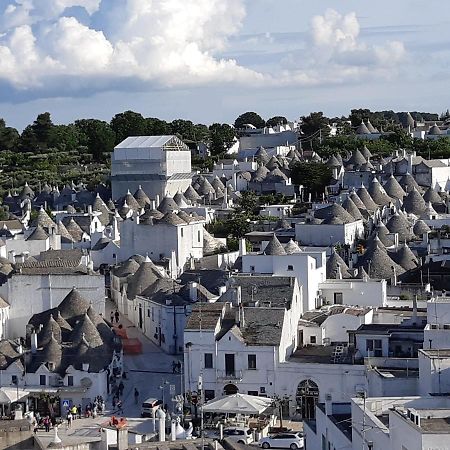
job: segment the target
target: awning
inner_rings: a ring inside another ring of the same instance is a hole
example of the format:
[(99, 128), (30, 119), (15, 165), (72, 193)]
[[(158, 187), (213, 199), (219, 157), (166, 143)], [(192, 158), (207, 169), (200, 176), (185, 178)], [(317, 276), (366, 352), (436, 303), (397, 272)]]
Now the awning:
[(237, 393), (235, 394), (214, 399), (206, 403), (203, 407), (203, 412), (223, 413), (242, 414), (260, 414), (266, 410), (274, 402), (269, 398)]
[(14, 387), (1, 387), (0, 390), (0, 404), (10, 404), (10, 403), (18, 401), (29, 395), (29, 391), (25, 390), (21, 388), (18, 389)]

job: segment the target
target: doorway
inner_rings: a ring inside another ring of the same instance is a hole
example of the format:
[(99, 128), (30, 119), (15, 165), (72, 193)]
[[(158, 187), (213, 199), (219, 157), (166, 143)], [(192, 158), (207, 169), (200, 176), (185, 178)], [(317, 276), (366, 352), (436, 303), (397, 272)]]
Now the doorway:
[(318, 402), (319, 396), (319, 390), (317, 384), (311, 380), (307, 379), (299, 383), (297, 390), (296, 397), (297, 407), (297, 411), (303, 419), (315, 419), (315, 407)]

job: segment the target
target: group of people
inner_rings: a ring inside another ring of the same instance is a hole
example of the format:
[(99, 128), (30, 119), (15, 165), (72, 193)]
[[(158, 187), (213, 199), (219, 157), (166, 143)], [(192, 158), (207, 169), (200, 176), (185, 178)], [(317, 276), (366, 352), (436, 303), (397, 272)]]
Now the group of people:
[(114, 311), (111, 310), (110, 316), (110, 320), (111, 324), (118, 323), (119, 323), (120, 318), (120, 314), (118, 310), (117, 309)]
[[(105, 409), (105, 404), (104, 400), (102, 396), (98, 396), (94, 398), (94, 402), (91, 402), (86, 405), (84, 411), (84, 418), (96, 418), (98, 414), (102, 414)], [(72, 425), (73, 420), (82, 418), (83, 410), (81, 404), (77, 405), (74, 405), (68, 410), (67, 415), (67, 426), (69, 429)]]
[(34, 433), (36, 433), (39, 427), (39, 426), (43, 426), (46, 432), (49, 432), (52, 425), (52, 421), (51, 416), (47, 415), (42, 418), (41, 417), (38, 411), (34, 415), (30, 416), (31, 424), (33, 428)]

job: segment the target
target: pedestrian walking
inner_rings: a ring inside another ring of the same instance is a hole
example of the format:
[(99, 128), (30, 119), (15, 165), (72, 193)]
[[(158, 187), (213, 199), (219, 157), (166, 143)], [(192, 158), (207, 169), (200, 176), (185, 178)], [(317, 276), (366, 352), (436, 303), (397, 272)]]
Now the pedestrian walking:
[(114, 314), (116, 321), (116, 323), (120, 323), (119, 322), (120, 315), (118, 310), (116, 308), (116, 310)]
[(138, 392), (137, 388), (134, 389), (134, 395), (135, 403), (137, 406), (138, 402), (139, 396), (139, 390)]
[(43, 421), (44, 427), (45, 427), (45, 431), (48, 432), (50, 431), (50, 422), (51, 424), (50, 417), (48, 416), (46, 416)]
[(114, 311), (111, 311), (110, 316), (110, 320), (112, 325), (114, 323), (114, 319), (115, 315), (114, 316)]
[(120, 400), (117, 402), (118, 412), (121, 414), (123, 414), (123, 404), (122, 400)]
[(120, 383), (118, 387), (120, 397), (121, 395), (122, 397), (124, 389), (124, 385), (122, 381), (120, 381)]
[(73, 416), (71, 412), (69, 411), (67, 415), (67, 427), (70, 428), (71, 428), (72, 424)]

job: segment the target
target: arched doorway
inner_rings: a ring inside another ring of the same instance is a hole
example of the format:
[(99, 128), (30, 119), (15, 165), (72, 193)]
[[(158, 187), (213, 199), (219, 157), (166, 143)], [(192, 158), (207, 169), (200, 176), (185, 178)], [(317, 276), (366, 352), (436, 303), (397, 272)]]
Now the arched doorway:
[(232, 395), (238, 393), (238, 389), (236, 385), (230, 383), (224, 386), (224, 395)]
[(311, 380), (307, 379), (299, 383), (296, 394), (297, 410), (303, 419), (311, 419), (315, 418), (315, 407), (318, 402), (319, 394), (319, 390), (317, 384)]

